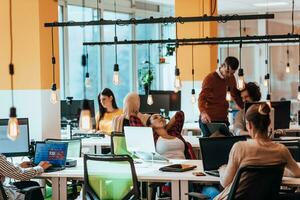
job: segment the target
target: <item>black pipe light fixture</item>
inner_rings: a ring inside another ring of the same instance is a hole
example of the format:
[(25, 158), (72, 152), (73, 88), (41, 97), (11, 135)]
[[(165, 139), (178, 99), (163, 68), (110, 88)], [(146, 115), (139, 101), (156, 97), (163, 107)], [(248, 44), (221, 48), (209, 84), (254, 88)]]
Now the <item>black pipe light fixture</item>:
[(298, 83), (298, 91), (297, 100), (300, 101), (300, 39), (299, 37), (298, 50), (298, 55), (299, 53), (298, 57), (299, 61), (298, 59), (298, 80), (299, 78)]
[(195, 81), (194, 66), (194, 47), (192, 44), (192, 85), (191, 96), (191, 100), (192, 104), (195, 104), (196, 100), (195, 93)]
[[(86, 48), (83, 48), (83, 52), (81, 62), (82, 68), (83, 66), (83, 92), (84, 96), (83, 100), (82, 107), (80, 114), (79, 123), (79, 129), (81, 130), (88, 131), (92, 129), (92, 124), (91, 109), (89, 103), (89, 102), (86, 97), (86, 78), (85, 69), (87, 65), (87, 52)], [(84, 9), (85, 7), (85, 0), (83, 0), (82, 3), (82, 10), (83, 20), (85, 17)], [(85, 29), (83, 26), (83, 39), (85, 42)]]
[(286, 50), (287, 54), (287, 62), (285, 70), (286, 73), (290, 73), (290, 68), (289, 55), (290, 55), (289, 46), (287, 46), (287, 52)]
[[(174, 88), (174, 92), (176, 93), (180, 90), (182, 85), (181, 84), (180, 73), (180, 69), (178, 67), (178, 51), (179, 45), (177, 42), (175, 48), (176, 59), (175, 74)], [(176, 40), (178, 37), (178, 27), (176, 23)]]
[(52, 64), (52, 72), (53, 80), (51, 88), (50, 101), (52, 104), (56, 104), (58, 101), (57, 87), (55, 79), (55, 68), (56, 60), (54, 52), (54, 41), (53, 26), (51, 29), (51, 38), (52, 52), (52, 56), (51, 60)]
[[(114, 45), (115, 53), (115, 62), (113, 72), (113, 84), (117, 86), (118, 85), (120, 84), (119, 71), (119, 66), (117, 62), (118, 61), (117, 54), (117, 44), (118, 40), (117, 33), (117, 21), (114, 26), (114, 39), (115, 47)], [(116, 7), (116, 0), (114, 2), (114, 3), (115, 21), (116, 19), (116, 12), (117, 14)]]
[(14, 105), (14, 94), (13, 79), (14, 73), (13, 54), (13, 41), (12, 22), (12, 0), (10, 0), (9, 3), (9, 14), (10, 32), (10, 45), (11, 47), (10, 56), (9, 73), (11, 77), (11, 93), (12, 105), (10, 109), (9, 119), (8, 124), (7, 137), (12, 140), (16, 140), (19, 135), (19, 126), (16, 112), (16, 108)]
[[(147, 104), (151, 106), (154, 102), (153, 101), (153, 97), (151, 93), (151, 84), (148, 85), (148, 89), (147, 94), (148, 92), (147, 100)], [(151, 74), (151, 57), (150, 44), (148, 44), (148, 75), (150, 78)]]
[(91, 80), (89, 72), (89, 63), (88, 52), (88, 48), (86, 48), (86, 66), (85, 81), (85, 87), (87, 88), (91, 88)]
[[(243, 69), (242, 66), (242, 40), (240, 41), (239, 50), (239, 56), (240, 66), (238, 70), (238, 74), (237, 89), (241, 91), (242, 90), (245, 88), (244, 75)], [(240, 27), (240, 37), (242, 37), (242, 30), (241, 21), (239, 21)]]
[(268, 44), (265, 45), (266, 53), (265, 65), (266, 67), (266, 73), (264, 77), (264, 81), (263, 85), (268, 88), (270, 78), (269, 69), (269, 61), (268, 63), (269, 55), (269, 48)]

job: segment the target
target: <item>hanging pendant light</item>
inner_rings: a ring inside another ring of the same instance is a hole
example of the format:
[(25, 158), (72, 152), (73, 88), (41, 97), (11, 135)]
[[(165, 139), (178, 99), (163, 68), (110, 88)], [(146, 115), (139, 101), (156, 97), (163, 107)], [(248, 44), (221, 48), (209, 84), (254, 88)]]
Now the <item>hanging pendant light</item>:
[(195, 80), (194, 77), (194, 45), (192, 45), (192, 85), (191, 96), (191, 100), (192, 104), (195, 104), (196, 101), (194, 85)]
[(230, 87), (228, 86), (227, 85), (226, 99), (226, 101), (230, 102), (231, 100), (232, 102), (232, 99), (230, 91)]
[(268, 71), (268, 67), (269, 69), (268, 65), (269, 53), (268, 44), (265, 45), (266, 51), (266, 57), (265, 61), (266, 71), (266, 75), (264, 76), (264, 80), (263, 85), (268, 88), (269, 83), (270, 75)]
[(195, 89), (192, 89), (191, 92), (191, 100), (192, 104), (195, 104), (196, 102)]
[[(179, 45), (180, 44), (176, 43), (175, 51), (176, 55), (176, 59), (175, 74), (174, 88), (174, 92), (177, 93), (181, 88), (180, 70), (178, 67), (178, 51)], [(177, 22), (176, 25), (176, 40), (178, 37), (178, 31)]]
[(10, 48), (11, 46), (10, 57), (9, 72), (11, 79), (11, 93), (12, 105), (10, 109), (9, 119), (8, 124), (7, 137), (12, 140), (16, 140), (16, 139), (19, 135), (19, 126), (16, 112), (16, 108), (14, 105), (14, 96), (13, 79), (14, 73), (13, 54), (13, 41), (12, 22), (12, 0), (10, 0), (9, 3), (9, 13), (10, 31)]
[[(117, 33), (117, 24), (115, 24), (114, 29), (114, 34), (115, 34), (114, 38), (115, 46), (114, 45), (115, 53), (115, 62), (113, 72), (113, 84), (117, 86), (118, 85), (120, 84), (119, 71), (119, 66), (117, 62), (118, 61), (117, 54), (117, 44), (118, 40)], [(115, 20), (117, 20), (116, 13), (116, 0), (114, 2), (114, 3)]]
[(266, 101), (267, 105), (271, 108), (271, 94), (267, 94)]
[(289, 56), (289, 46), (287, 46), (287, 61), (286, 68), (285, 69), (286, 73), (290, 73), (290, 69)]
[[(148, 65), (148, 74), (150, 78), (151, 75), (151, 53), (150, 42), (148, 45), (148, 63), (147, 61)], [(151, 106), (154, 103), (153, 98), (151, 92), (151, 84), (149, 84), (148, 87), (148, 92), (147, 90), (148, 95), (147, 100), (147, 104)]]
[[(237, 85), (237, 89), (241, 91), (242, 90), (245, 88), (244, 75), (243, 69), (242, 66), (242, 41), (240, 41), (239, 49), (239, 53), (240, 67), (238, 71), (238, 78)], [(241, 21), (239, 21), (240, 23), (240, 37), (242, 37), (241, 33), (242, 31)]]
[(89, 68), (88, 55), (88, 50), (86, 46), (86, 70), (87, 70), (85, 74), (85, 84), (86, 88), (91, 88), (91, 81), (89, 72)]
[(154, 102), (153, 99), (152, 95), (149, 91), (147, 98), (147, 104), (151, 106)]
[(50, 101), (52, 104), (56, 104), (58, 102), (58, 98), (57, 89), (55, 78), (55, 68), (56, 60), (54, 52), (54, 41), (53, 26), (51, 29), (51, 35), (52, 51), (52, 60), (51, 58), (52, 66), (52, 72), (53, 80), (51, 88)]
[(266, 74), (264, 78), (264, 86), (267, 87), (268, 87), (269, 83), (270, 75), (268, 74)]
[(300, 101), (300, 39), (299, 37), (298, 50), (298, 55), (299, 53), (298, 57), (299, 61), (298, 59), (298, 91), (297, 100)]

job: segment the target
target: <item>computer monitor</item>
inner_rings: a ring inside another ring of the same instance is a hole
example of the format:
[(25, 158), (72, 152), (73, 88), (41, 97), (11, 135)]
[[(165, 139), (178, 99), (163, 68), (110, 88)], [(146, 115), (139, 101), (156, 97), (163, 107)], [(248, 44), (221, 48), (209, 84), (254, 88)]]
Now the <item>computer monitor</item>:
[(7, 136), (8, 120), (9, 119), (0, 119), (0, 153), (8, 157), (21, 156), (27, 156), (29, 153), (30, 138), (29, 133), (29, 123), (28, 118), (18, 118), (19, 126), (19, 135), (15, 141), (10, 140)]
[(165, 114), (168, 116), (170, 101), (169, 95), (167, 94), (152, 94), (153, 102), (153, 104), (152, 105), (148, 105), (147, 102), (148, 95), (139, 95), (140, 97), (140, 112), (145, 113), (160, 113), (162, 108), (163, 109), (164, 109)]
[(154, 95), (152, 94), (159, 95), (165, 95), (165, 94), (169, 95), (169, 103), (170, 101), (169, 107), (169, 111), (180, 111), (181, 109), (181, 91), (179, 91), (176, 93), (173, 91), (154, 90), (151, 90), (151, 94)]
[[(289, 128), (290, 120), (290, 114), (291, 102), (289, 101), (271, 101), (271, 106), (274, 110), (274, 123), (273, 121), (274, 126), (274, 130), (281, 129), (287, 129)], [(245, 113), (250, 106), (254, 104), (263, 103), (261, 102), (255, 102), (251, 103), (246, 103), (245, 106)]]
[[(79, 119), (82, 106), (82, 104), (83, 100), (61, 100), (61, 120), (77, 120)], [(94, 100), (88, 100), (91, 110), (92, 114), (91, 112), (93, 118), (95, 117)]]

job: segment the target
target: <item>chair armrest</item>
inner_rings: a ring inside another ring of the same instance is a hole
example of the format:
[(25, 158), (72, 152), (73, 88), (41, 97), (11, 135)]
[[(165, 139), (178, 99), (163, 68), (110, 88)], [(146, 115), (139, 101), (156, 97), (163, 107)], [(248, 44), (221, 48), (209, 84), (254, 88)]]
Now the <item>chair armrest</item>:
[(20, 193), (25, 194), (32, 191), (42, 189), (40, 188), (44, 188), (45, 187), (35, 186), (30, 186), (32, 187), (28, 187), (18, 190)]
[(206, 200), (211, 199), (209, 197), (200, 193), (194, 192), (189, 192), (191, 193), (186, 193), (186, 196), (187, 194), (190, 198), (191, 197), (202, 200)]

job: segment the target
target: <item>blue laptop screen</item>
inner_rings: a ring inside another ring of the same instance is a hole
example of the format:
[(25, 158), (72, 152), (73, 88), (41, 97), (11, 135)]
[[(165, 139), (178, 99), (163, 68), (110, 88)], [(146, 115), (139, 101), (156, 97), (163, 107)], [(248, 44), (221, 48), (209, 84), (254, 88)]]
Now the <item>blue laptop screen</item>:
[(66, 157), (67, 153), (68, 143), (36, 143), (35, 155), (34, 160), (34, 164), (38, 164), (42, 161), (47, 161), (53, 165), (54, 166), (64, 166), (66, 161)]

